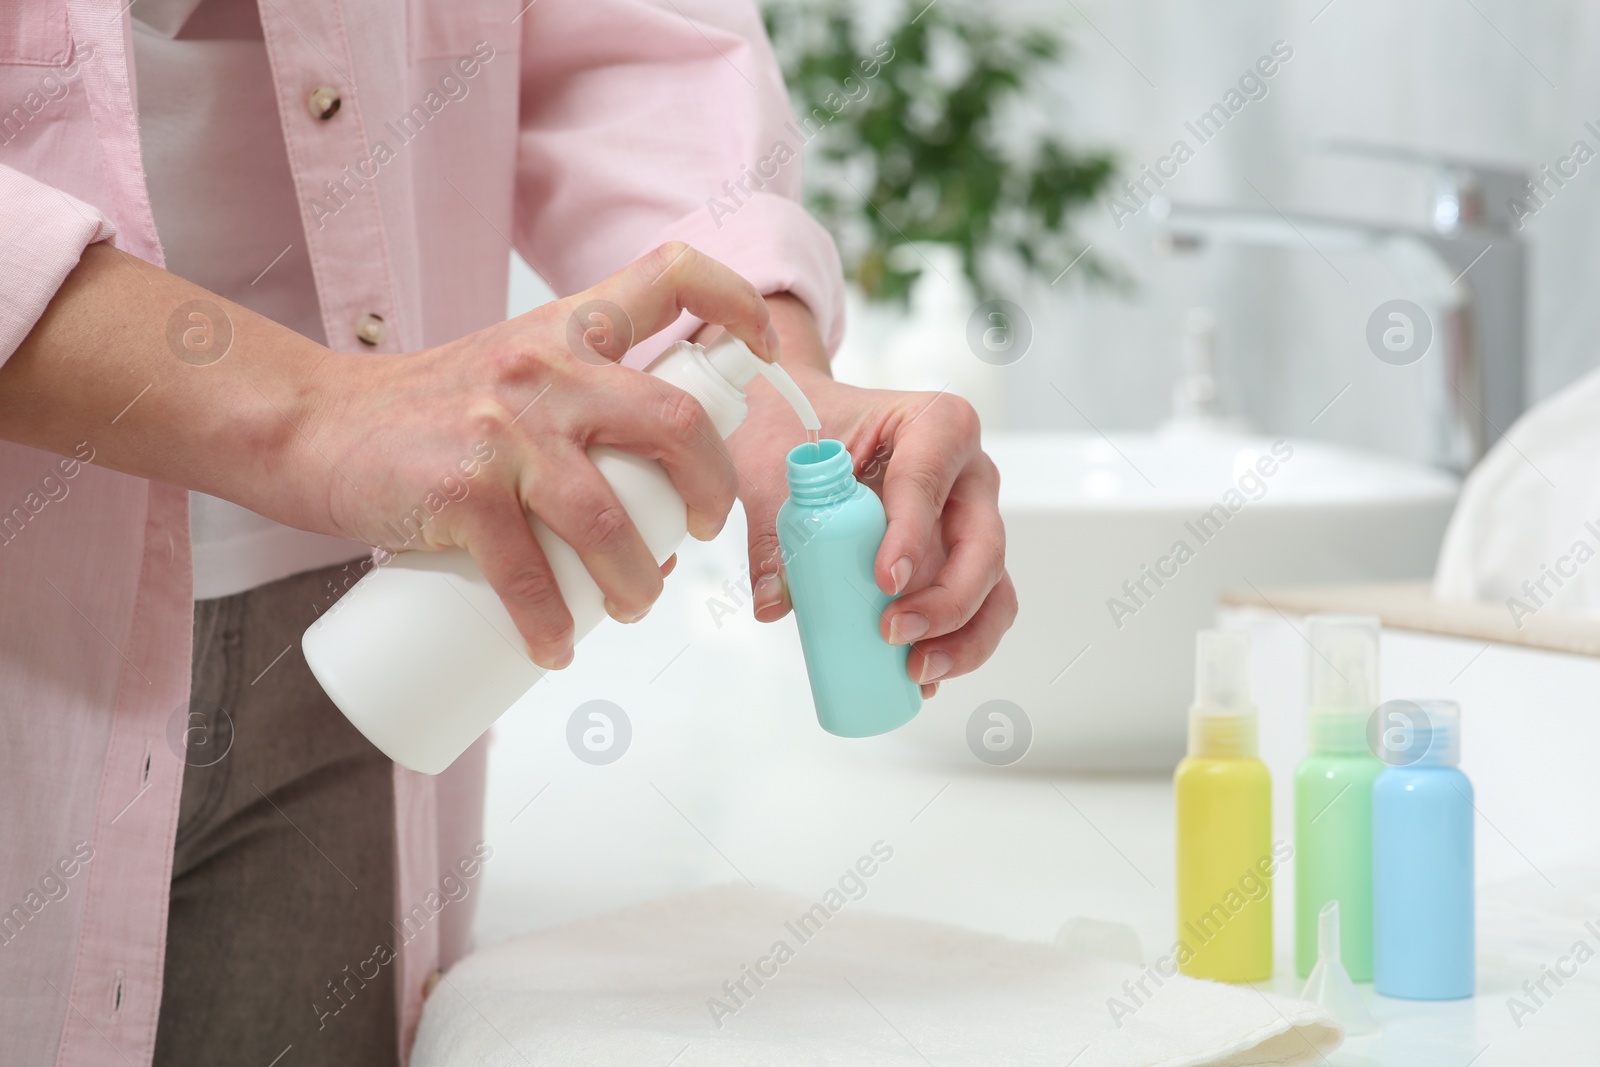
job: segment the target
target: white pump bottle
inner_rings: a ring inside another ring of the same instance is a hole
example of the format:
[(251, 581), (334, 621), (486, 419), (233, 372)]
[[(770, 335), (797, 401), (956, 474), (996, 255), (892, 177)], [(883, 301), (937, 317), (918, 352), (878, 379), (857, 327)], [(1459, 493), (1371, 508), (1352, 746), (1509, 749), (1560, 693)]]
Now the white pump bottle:
[[(532, 662), (511, 617), (466, 551), (450, 549), (400, 553), (375, 566), (304, 633), (302, 651), (316, 679), (347, 718), (386, 755), (408, 769), (436, 775), (445, 769), (546, 673)], [(814, 410), (785, 371), (754, 356), (743, 344), (732, 340), (709, 352), (698, 345), (680, 341), (657, 358), (645, 372), (693, 395), (725, 439), (748, 413), (743, 389), (759, 374), (765, 376), (793, 407), (808, 431), (821, 427)], [(587, 453), (632, 520), (658, 564), (674, 553), (687, 535), (687, 508), (660, 464), (608, 446), (595, 446)], [(530, 515), (530, 524), (574, 621), (577, 642), (606, 617), (602, 593), (571, 546), (560, 540), (542, 521)]]

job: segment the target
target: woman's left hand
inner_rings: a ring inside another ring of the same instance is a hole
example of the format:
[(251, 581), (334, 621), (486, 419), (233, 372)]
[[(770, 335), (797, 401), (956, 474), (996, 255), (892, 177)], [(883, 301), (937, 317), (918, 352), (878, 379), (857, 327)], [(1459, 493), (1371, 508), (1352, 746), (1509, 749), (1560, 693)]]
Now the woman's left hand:
[[(874, 563), (875, 578), (882, 592), (902, 595), (882, 614), (881, 635), (892, 644), (911, 644), (907, 673), (931, 696), (940, 680), (972, 671), (988, 659), (1017, 614), (1016, 592), (1004, 564), (1005, 535), (998, 509), (999, 471), (980, 447), (979, 420), (970, 403), (952, 394), (861, 389), (833, 381), (810, 312), (795, 298), (782, 294), (766, 298), (783, 347), (782, 364), (817, 408), (824, 436), (843, 441), (854, 459), (857, 477), (881, 495), (888, 518), (887, 531)], [(787, 495), (784, 456), (803, 437), (795, 415), (766, 383), (751, 383), (749, 416), (728, 442), (748, 520), (750, 570), (755, 618), (768, 623), (783, 617), (790, 608), (776, 532), (776, 515)]]

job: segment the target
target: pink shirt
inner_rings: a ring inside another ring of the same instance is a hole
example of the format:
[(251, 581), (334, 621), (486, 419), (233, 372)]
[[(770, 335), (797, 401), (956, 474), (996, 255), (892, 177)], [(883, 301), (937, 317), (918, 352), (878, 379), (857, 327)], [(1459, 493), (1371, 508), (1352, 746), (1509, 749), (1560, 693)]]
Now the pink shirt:
[[(154, 219), (168, 270), (319, 342), (326, 340), (256, 0), (141, 0), (132, 6), (134, 64), (137, 69), (141, 150)], [(232, 595), (304, 571), (361, 558), (368, 550), (350, 541), (288, 527), (205, 493), (190, 493), (190, 518), (195, 600)]]
[[(843, 330), (840, 270), (832, 241), (798, 206), (799, 162), (772, 166), (778, 143), (799, 154), (780, 79), (753, 6), (728, 0), (407, 0), (263, 0), (259, 8), (328, 344), (363, 351), (355, 331), (366, 315), (382, 317), (381, 352), (405, 352), (458, 337), (504, 317), (508, 240), (562, 294), (585, 288), (667, 238), (682, 239), (731, 265), (765, 292), (790, 291), (810, 305), (831, 348)], [(86, 425), (75, 459), (0, 443), (0, 989), (0, 1063), (147, 1064), (153, 1053), (190, 671), (191, 569), (186, 491), (94, 467), (95, 425)], [(126, 0), (8, 0), (0, 5), (0, 360), (19, 345), (88, 243), (109, 238), (128, 254), (163, 263), (142, 171)], [(395, 769), (400, 910), (420, 902), (474, 840), (481, 804), (481, 747), (437, 779)], [(403, 1048), (410, 1048), (427, 975), (463, 951), (466, 909), (403, 946), (397, 966)], [(641, 362), (697, 325), (688, 316), (628, 357)], [(321, 88), (341, 98), (332, 118), (313, 117), (310, 99)]]

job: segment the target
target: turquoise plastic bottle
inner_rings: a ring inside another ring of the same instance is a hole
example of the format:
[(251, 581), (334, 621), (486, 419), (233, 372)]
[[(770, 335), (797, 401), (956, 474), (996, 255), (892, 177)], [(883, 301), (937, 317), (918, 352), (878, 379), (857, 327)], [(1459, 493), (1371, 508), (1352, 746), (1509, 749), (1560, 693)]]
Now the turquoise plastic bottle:
[(880, 635), (879, 619), (894, 598), (878, 589), (873, 572), (874, 560), (886, 529), (885, 513), (877, 495), (854, 478), (851, 453), (836, 439), (800, 445), (791, 451), (786, 462), (790, 496), (780, 510), (777, 525), (787, 583), (798, 625), (818, 720), (824, 729), (839, 736), (862, 737), (886, 733), (910, 721), (921, 707), (920, 687), (907, 676), (908, 646), (889, 645)]
[(1390, 701), (1380, 709), (1381, 754), (1387, 766), (1378, 775), (1373, 789), (1374, 973), (1376, 991), (1385, 996), (1424, 1000), (1466, 998), (1474, 993), (1474, 810), (1470, 780), (1456, 767), (1459, 757), (1459, 707), (1452, 701)]
[(1378, 705), (1379, 621), (1374, 616), (1320, 615), (1308, 619), (1309, 679), (1307, 732), (1308, 750), (1295, 775), (1296, 967), (1301, 977), (1307, 976), (1316, 962), (1320, 913), (1329, 900), (1339, 901), (1340, 957), (1351, 979), (1360, 982), (1372, 981), (1371, 799), (1373, 783), (1384, 766), (1368, 747), (1367, 721)]

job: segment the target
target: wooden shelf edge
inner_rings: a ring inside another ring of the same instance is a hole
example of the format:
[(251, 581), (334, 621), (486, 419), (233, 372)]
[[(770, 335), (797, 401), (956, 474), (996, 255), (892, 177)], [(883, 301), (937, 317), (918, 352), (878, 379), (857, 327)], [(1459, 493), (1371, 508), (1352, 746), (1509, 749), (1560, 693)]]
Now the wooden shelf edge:
[(1376, 615), (1386, 628), (1455, 637), (1600, 658), (1600, 618), (1544, 610), (1520, 620), (1520, 626), (1505, 605), (1486, 602), (1444, 602), (1433, 598), (1430, 582), (1403, 582), (1353, 585), (1226, 589), (1218, 596), (1221, 607), (1257, 607), (1292, 616), (1334, 612)]

